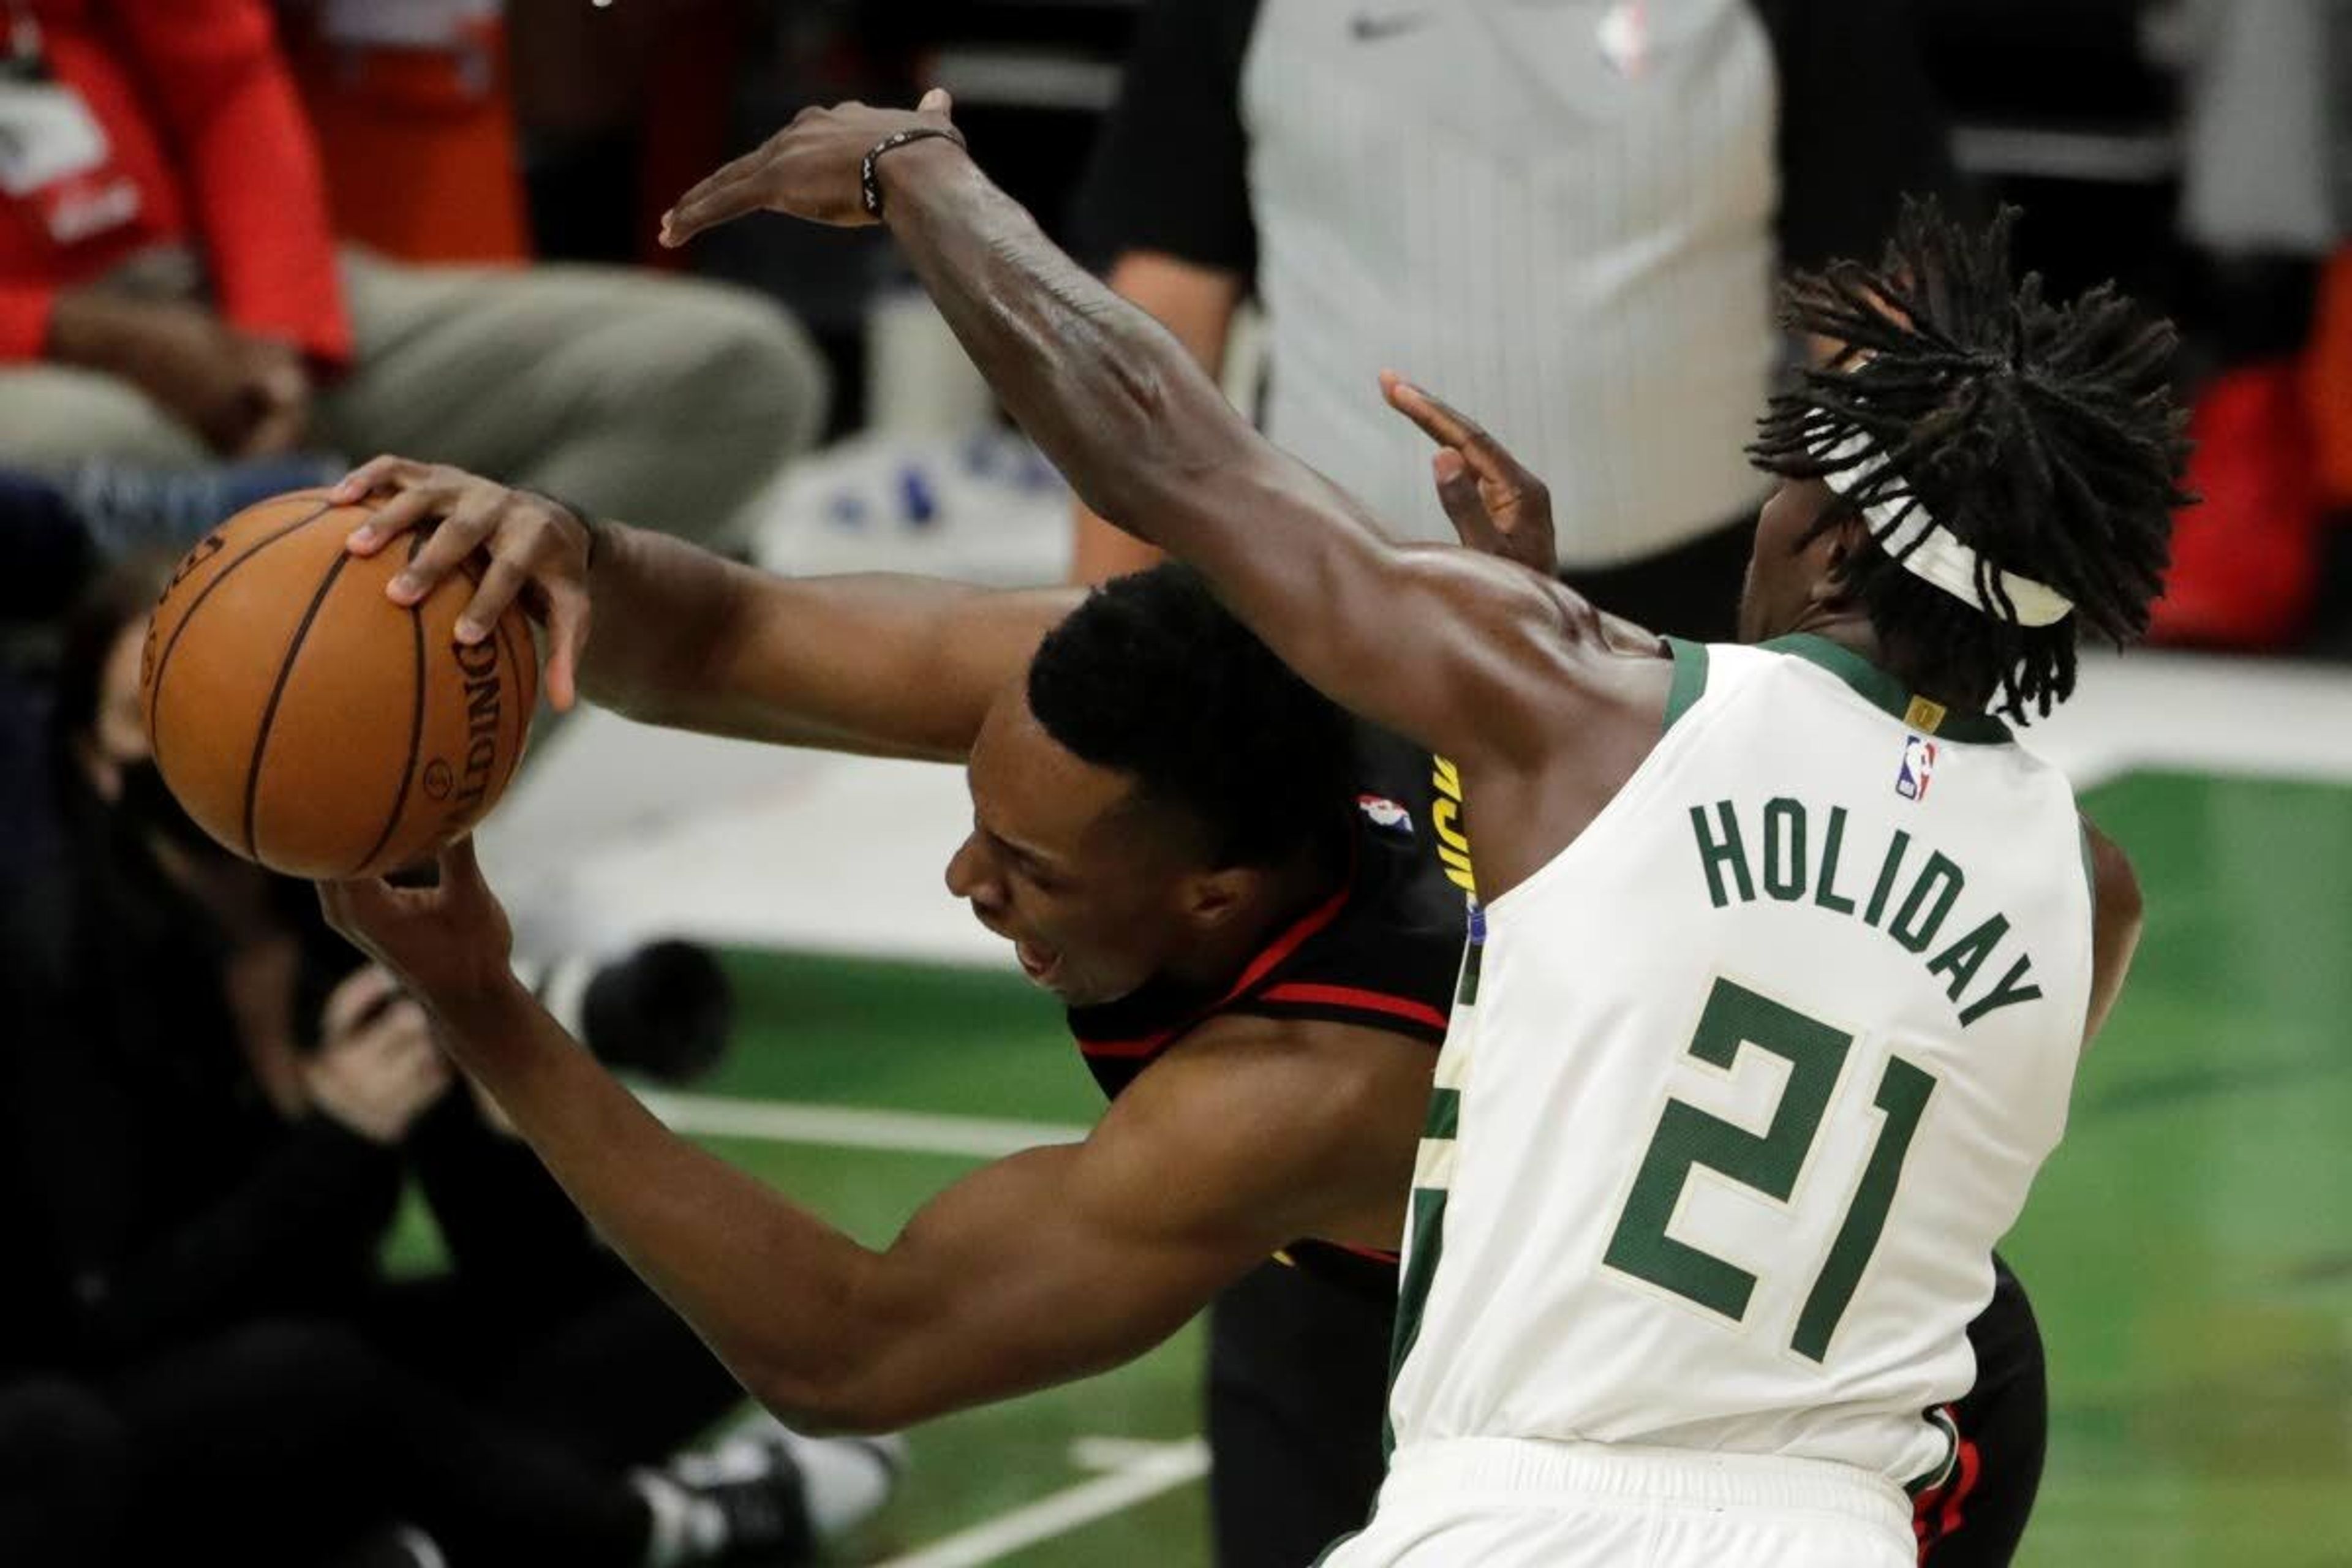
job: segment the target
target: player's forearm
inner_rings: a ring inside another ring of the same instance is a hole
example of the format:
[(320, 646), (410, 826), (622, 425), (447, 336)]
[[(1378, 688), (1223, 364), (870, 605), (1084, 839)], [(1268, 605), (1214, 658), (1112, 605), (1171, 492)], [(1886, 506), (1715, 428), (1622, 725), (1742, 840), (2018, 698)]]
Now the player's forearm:
[[(1219, 376), (1223, 368), (1236, 311), (1244, 294), (1244, 279), (1228, 269), (1205, 266), (1163, 252), (1144, 250), (1123, 253), (1105, 276), (1109, 289), (1148, 312), (1171, 333), (1209, 376)], [(1157, 549), (1124, 532), (1080, 503), (1075, 507), (1071, 582), (1091, 584), (1150, 567), (1163, 558)]]
[(692, 729), (693, 709), (708, 696), (704, 674), (713, 665), (732, 620), (736, 566), (717, 555), (663, 534), (607, 522), (598, 524), (589, 583), (593, 619), (579, 680), (581, 694), (591, 701), (644, 721)]
[(866, 1342), (869, 1319), (856, 1305), (877, 1258), (827, 1225), (667, 1130), (518, 985), (503, 984), (460, 999), (428, 1000), (451, 1055), (487, 1089), (585, 1216), (635, 1271), (693, 1327), (750, 1392), (781, 1414), (826, 1426), (863, 1424), (850, 1391), (874, 1348)]
[(1270, 445), (1239, 416), (1182, 345), (1143, 311), (1114, 295), (1054, 247), (1027, 215), (943, 140), (899, 148), (883, 160), (886, 217), (943, 315), (1001, 398), (1097, 514), (1201, 570), (1223, 603), (1300, 676), (1340, 703), (1429, 747), (1459, 757), (1497, 668), (1516, 663), (1518, 639), (1498, 645), (1490, 631), (1497, 619), (1524, 615), (1534, 595), (1516, 580), (1499, 595), (1492, 584), (1430, 565), (1383, 538), (1338, 487)]
[(1269, 531), (1255, 495), (1313, 479), (1270, 447), (1234, 410), (1186, 347), (1142, 310), (1118, 297), (1051, 244), (1028, 215), (947, 142), (926, 142), (896, 151), (884, 161), (887, 218), (920, 278), (978, 367), (1087, 506), (1119, 528), (1201, 568), (1236, 611), (1263, 632), (1317, 600), (1332, 571), (1361, 568), (1381, 542), (1336, 508), (1305, 526)]
[(582, 688), (592, 700), (645, 722), (783, 744), (876, 754), (953, 761), (966, 753), (989, 700), (1021, 669), (1036, 642), (1076, 598), (1064, 591), (1006, 592), (926, 578), (885, 574), (793, 580), (757, 572), (659, 534), (605, 525), (591, 582), (593, 617)]

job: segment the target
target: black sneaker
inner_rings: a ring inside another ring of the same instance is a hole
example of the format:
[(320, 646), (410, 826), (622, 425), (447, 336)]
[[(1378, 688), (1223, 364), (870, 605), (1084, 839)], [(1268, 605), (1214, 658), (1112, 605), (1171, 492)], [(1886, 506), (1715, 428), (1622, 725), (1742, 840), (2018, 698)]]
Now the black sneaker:
[(371, 1532), (332, 1561), (332, 1568), (447, 1568), (447, 1560), (429, 1536), (413, 1526), (396, 1523)]
[(772, 1448), (772, 1462), (757, 1474), (713, 1481), (689, 1488), (697, 1497), (715, 1505), (724, 1521), (726, 1545), (721, 1561), (757, 1562), (775, 1568), (811, 1562), (817, 1547), (807, 1509), (803, 1477), (788, 1450)]

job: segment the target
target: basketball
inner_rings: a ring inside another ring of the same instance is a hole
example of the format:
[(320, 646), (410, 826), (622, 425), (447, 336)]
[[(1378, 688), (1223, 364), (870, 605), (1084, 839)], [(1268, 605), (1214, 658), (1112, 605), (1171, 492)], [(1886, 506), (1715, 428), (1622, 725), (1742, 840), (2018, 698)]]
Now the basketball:
[(414, 863), (474, 826), (499, 799), (522, 755), (538, 680), (531, 631), (520, 609), (509, 608), (489, 637), (470, 648), (456, 642), (453, 626), (475, 589), (471, 571), (451, 575), (414, 608), (388, 599), (386, 586), (423, 542), (414, 531), (367, 559), (346, 552), (344, 539), (369, 514), (366, 506), (334, 506), (315, 489), (278, 497), (247, 509), (205, 535), (179, 563), (155, 605), (144, 643), (140, 680), (147, 731), (158, 772), (187, 812), (223, 847), (283, 874), (316, 879), (376, 875)]

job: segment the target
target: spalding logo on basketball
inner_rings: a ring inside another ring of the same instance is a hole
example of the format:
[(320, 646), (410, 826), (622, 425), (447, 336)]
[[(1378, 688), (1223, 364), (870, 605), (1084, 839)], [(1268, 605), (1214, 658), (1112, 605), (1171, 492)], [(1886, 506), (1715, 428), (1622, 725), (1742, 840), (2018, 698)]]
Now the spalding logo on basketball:
[(413, 609), (393, 604), (384, 589), (418, 543), (411, 535), (369, 559), (349, 555), (343, 542), (369, 509), (330, 505), (321, 491), (302, 491), (257, 504), (208, 534), (181, 563), (156, 605), (142, 653), (142, 691), (156, 768), (190, 815), (222, 845), (279, 872), (313, 879), (375, 875), (419, 861), (481, 820), (509, 783), (525, 746), (539, 676), (530, 629), (520, 609), (510, 608), (483, 643), (458, 646), (453, 627), (476, 586), (469, 573), (452, 576)]

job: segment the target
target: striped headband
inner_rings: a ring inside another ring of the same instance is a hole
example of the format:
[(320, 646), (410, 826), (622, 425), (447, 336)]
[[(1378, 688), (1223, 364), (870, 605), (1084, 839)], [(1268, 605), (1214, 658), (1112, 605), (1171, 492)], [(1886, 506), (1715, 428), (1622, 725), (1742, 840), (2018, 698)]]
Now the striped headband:
[[(1982, 560), (1978, 552), (1936, 521), (1922, 502), (1906, 489), (1856, 505), (1874, 540), (1908, 572), (1982, 613), (2000, 618), (2001, 611), (1982, 588)], [(1833, 492), (1847, 500), (1889, 468), (1885, 457), (1869, 450), (1869, 438), (1856, 432), (1841, 443), (1818, 445), (1814, 451), (1826, 467), (1821, 477)], [(2013, 621), (2025, 627), (2045, 627), (2062, 621), (2073, 611), (2073, 602), (2043, 584), (1995, 568), (1993, 578), (2013, 610)]]

